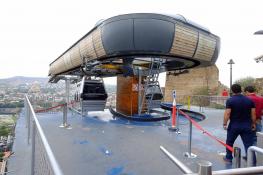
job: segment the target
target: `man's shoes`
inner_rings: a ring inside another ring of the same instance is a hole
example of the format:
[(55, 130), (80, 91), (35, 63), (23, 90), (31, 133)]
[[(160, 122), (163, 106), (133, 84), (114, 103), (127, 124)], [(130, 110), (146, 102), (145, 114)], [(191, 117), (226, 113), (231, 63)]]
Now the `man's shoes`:
[(242, 159), (246, 161), (247, 161), (247, 157), (246, 156), (242, 156)]
[(232, 163), (232, 160), (227, 158), (224, 156), (223, 159), (225, 163), (230, 164)]

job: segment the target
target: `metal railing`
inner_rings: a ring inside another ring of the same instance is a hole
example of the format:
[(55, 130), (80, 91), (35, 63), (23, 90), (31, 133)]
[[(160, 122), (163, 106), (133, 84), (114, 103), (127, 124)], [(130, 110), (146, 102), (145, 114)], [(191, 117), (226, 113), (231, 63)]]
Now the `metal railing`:
[(193, 173), (190, 168), (189, 168), (185, 165), (179, 160), (170, 153), (162, 146), (160, 146), (160, 148), (168, 157), (171, 161), (175, 163), (182, 172), (186, 174), (191, 174)]
[(198, 163), (198, 173), (193, 173), (191, 169), (189, 168), (183, 163), (166, 150), (163, 146), (160, 146), (161, 151), (163, 151), (169, 158), (169, 159), (173, 161), (177, 166), (184, 174), (193, 175), (247, 175), (262, 174), (263, 172), (263, 166), (254, 167), (240, 168), (231, 169), (215, 171), (212, 171), (212, 163), (208, 161), (202, 161)]
[(25, 97), (26, 123), (26, 126), (28, 130), (28, 144), (30, 144), (30, 135), (31, 137), (31, 147), (32, 145), (31, 152), (31, 175), (45, 174), (54, 175), (63, 175), (63, 174), (57, 162), (48, 142), (44, 133), (41, 126), (40, 125), (33, 108), (31, 104), (27, 95)]
[(263, 154), (263, 149), (255, 146), (250, 146), (248, 149), (247, 155), (248, 153), (247, 160), (247, 167), (249, 167), (253, 166), (253, 160), (256, 152), (257, 153)]
[(222, 108), (224, 108), (226, 101), (229, 97), (227, 96), (215, 96), (197, 95), (178, 95), (176, 98), (177, 103), (178, 103), (182, 104), (187, 105), (191, 104), (189, 105), (199, 106), (200, 108), (203, 107)]

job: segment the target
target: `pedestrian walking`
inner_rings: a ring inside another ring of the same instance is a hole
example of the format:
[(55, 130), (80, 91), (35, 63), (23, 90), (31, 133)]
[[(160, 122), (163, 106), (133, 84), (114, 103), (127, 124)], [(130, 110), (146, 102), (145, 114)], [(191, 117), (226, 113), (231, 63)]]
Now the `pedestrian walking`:
[[(241, 86), (238, 84), (233, 84), (231, 87), (232, 93), (233, 91), (233, 96), (229, 98), (226, 102), (226, 107), (224, 115), (223, 126), (226, 131), (227, 129), (227, 135), (226, 144), (232, 147), (237, 137), (240, 135), (243, 142), (246, 154), (247, 154), (247, 148), (253, 145), (253, 130), (255, 130), (256, 115), (255, 114), (255, 106), (254, 102), (247, 97), (241, 94)], [(225, 162), (230, 163), (232, 163), (233, 155), (232, 157), (232, 153), (230, 150), (226, 149), (226, 156), (223, 158)]]

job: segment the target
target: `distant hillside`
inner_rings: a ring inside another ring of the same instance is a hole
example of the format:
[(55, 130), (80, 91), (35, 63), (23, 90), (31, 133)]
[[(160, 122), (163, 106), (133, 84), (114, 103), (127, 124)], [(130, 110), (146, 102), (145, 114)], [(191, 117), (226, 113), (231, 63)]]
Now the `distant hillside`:
[[(38, 82), (41, 84), (43, 84), (48, 83), (48, 79), (50, 78), (46, 77), (48, 78), (40, 77), (26, 77), (20, 76), (17, 76), (13, 77), (4, 79), (0, 79), (0, 84), (7, 84), (15, 86), (18, 85), (23, 84), (27, 84), (25, 83), (31, 84), (37, 81)], [(116, 85), (112, 85), (105, 83), (106, 86), (105, 86), (108, 92), (115, 92), (116, 90)], [(64, 84), (64, 81), (61, 81), (59, 82)]]
[(20, 76), (17, 76), (13, 77), (4, 79), (0, 79), (0, 84), (8, 84), (16, 86), (14, 85), (16, 85), (28, 83), (31, 84), (36, 81), (42, 84), (42, 83), (46, 83), (48, 82), (48, 78), (38, 77), (26, 77)]

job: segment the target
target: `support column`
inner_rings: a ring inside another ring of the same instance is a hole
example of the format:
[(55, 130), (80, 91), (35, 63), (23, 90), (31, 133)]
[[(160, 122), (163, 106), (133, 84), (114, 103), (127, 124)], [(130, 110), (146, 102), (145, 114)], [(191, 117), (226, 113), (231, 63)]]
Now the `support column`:
[(138, 112), (139, 116), (141, 113), (141, 109), (140, 111), (142, 99), (141, 97), (142, 95), (141, 92), (141, 84), (142, 78), (140, 73), (140, 69), (138, 69)]
[(68, 129), (72, 129), (68, 123), (67, 122), (68, 113), (69, 107), (69, 94), (70, 80), (71, 79), (67, 78), (65, 80), (65, 87), (66, 97), (65, 95), (66, 102), (65, 106), (63, 108), (63, 121), (61, 125), (59, 127), (65, 128)]
[(122, 75), (118, 75), (120, 76), (117, 76), (117, 95), (116, 100), (117, 98), (116, 105), (116, 111), (126, 115), (131, 116), (134, 114), (138, 114), (138, 100), (139, 102), (138, 95), (138, 87), (137, 89), (138, 83), (138, 78), (137, 76), (129, 77), (123, 77)]

